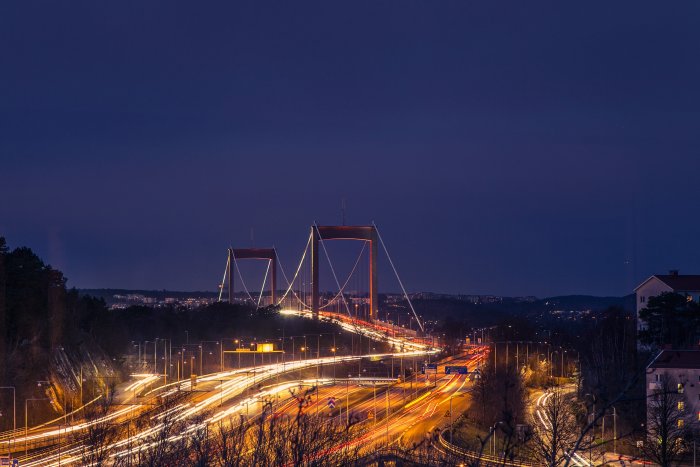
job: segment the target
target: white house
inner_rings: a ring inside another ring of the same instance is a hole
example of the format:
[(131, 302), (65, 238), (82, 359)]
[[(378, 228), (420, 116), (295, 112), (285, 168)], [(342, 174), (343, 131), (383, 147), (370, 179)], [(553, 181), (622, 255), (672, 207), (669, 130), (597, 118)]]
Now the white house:
[[(684, 395), (678, 402), (679, 416), (687, 422), (691, 419), (700, 420), (700, 350), (662, 350), (647, 367), (646, 374), (646, 384), (647, 406), (652, 402), (653, 392), (666, 389), (662, 387), (664, 375), (668, 378), (672, 390)], [(646, 426), (650, 427), (650, 421), (648, 418)], [(647, 409), (647, 417), (649, 417), (649, 409)]]
[(680, 275), (677, 270), (671, 270), (668, 275), (653, 275), (643, 282), (635, 289), (636, 299), (636, 306), (638, 329), (641, 329), (641, 324), (639, 320), (639, 312), (646, 307), (649, 298), (660, 295), (665, 292), (671, 292), (686, 296), (687, 301), (700, 301), (700, 275)]

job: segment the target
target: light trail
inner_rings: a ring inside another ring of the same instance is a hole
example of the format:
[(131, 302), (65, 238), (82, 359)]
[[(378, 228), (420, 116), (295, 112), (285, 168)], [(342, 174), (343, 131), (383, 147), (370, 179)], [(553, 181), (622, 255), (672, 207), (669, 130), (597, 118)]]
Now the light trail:
[[(128, 440), (121, 440), (113, 444), (111, 448), (122, 448), (125, 443), (144, 442), (138, 449), (149, 449), (148, 438), (163, 429), (163, 420), (172, 415), (170, 421), (184, 421), (211, 408), (242, 394), (246, 390), (253, 387), (258, 383), (280, 375), (320, 365), (328, 365), (364, 359), (377, 359), (419, 356), (427, 354), (423, 349), (393, 353), (375, 353), (356, 356), (335, 356), (265, 365), (210, 374), (197, 379), (198, 384), (206, 382), (219, 382), (206, 398), (196, 403), (181, 403), (170, 409), (153, 417), (159, 423), (155, 426), (133, 435)], [(93, 425), (110, 421), (127, 414), (133, 410), (143, 408), (144, 404), (135, 404), (130, 407), (118, 410), (96, 420), (75, 425), (47, 431), (26, 437), (28, 442), (34, 442), (84, 430)], [(267, 388), (227, 409), (220, 411), (200, 424), (194, 425), (196, 430), (208, 424), (215, 423), (241, 411), (245, 407), (258, 402), (264, 398), (299, 385), (298, 381), (283, 384), (274, 392)], [(160, 379), (160, 375), (137, 375), (142, 379), (126, 387), (133, 393)], [(178, 391), (173, 387), (179, 384), (185, 392), (191, 388), (191, 380), (166, 384), (152, 390), (146, 394), (153, 394), (168, 389), (162, 395)], [(81, 448), (76, 446), (75, 451), (67, 450), (61, 452), (60, 464), (65, 465), (81, 461), (77, 454)], [(32, 466), (58, 465), (58, 454), (44, 457), (40, 460), (25, 462), (21, 465)], [(192, 432), (189, 427), (186, 432), (167, 439), (173, 442)], [(378, 380), (382, 378), (351, 378), (350, 381), (364, 381)], [(318, 380), (319, 384), (329, 384), (333, 379), (324, 378)], [(114, 456), (125, 456), (134, 450), (127, 452), (119, 451)], [(24, 443), (25, 437), (17, 437), (17, 443)], [(316, 379), (307, 380), (316, 383)]]
[[(545, 430), (553, 431), (553, 425), (547, 414), (544, 410), (540, 410), (540, 407), (545, 407), (549, 398), (553, 396), (554, 392), (547, 391), (538, 397), (536, 404), (536, 413), (542, 425), (544, 426)], [(575, 451), (572, 455), (566, 451), (565, 455), (578, 467), (592, 467), (594, 464), (588, 461)]]
[[(197, 378), (197, 384), (217, 381), (220, 383), (211, 390), (211, 394), (198, 402), (190, 403), (181, 403), (170, 409), (153, 417), (158, 423), (154, 426), (112, 444), (109, 448), (121, 448), (135, 441), (141, 443), (136, 451), (146, 449), (150, 446), (148, 438), (164, 428), (162, 420), (171, 418), (177, 421), (183, 421), (212, 408), (240, 395), (262, 381), (288, 373), (316, 366), (329, 365), (365, 359), (376, 359), (425, 356), (437, 354), (440, 350), (420, 342), (388, 335), (386, 328), (368, 323), (349, 322), (334, 317), (329, 314), (323, 318), (332, 321), (348, 332), (359, 334), (375, 340), (389, 343), (395, 348), (399, 348), (402, 352), (376, 353), (354, 356), (335, 356), (304, 360), (271, 364), (214, 373)], [(132, 404), (130, 407), (118, 410), (96, 420), (83, 422), (76, 425), (45, 431), (24, 437), (18, 436), (15, 442), (24, 443), (25, 441), (34, 443), (54, 437), (82, 431), (94, 425), (111, 421), (141, 408), (146, 404)], [(262, 390), (227, 409), (221, 410), (200, 424), (193, 425), (184, 432), (168, 440), (176, 441), (207, 424), (218, 422), (267, 397), (273, 396), (298, 384), (294, 382), (277, 386), (275, 392), (270, 389)], [(80, 462), (78, 455), (84, 446), (78, 446), (62, 450), (61, 455), (51, 453), (42, 456), (42, 460), (24, 459), (23, 465), (29, 466), (64, 465)], [(190, 380), (184, 380), (159, 386), (147, 392), (145, 396), (156, 395), (164, 397), (194, 389)], [(124, 393), (138, 394), (160, 379), (163, 375), (147, 374), (133, 375), (139, 379), (126, 387)], [(306, 311), (282, 310), (283, 315), (296, 315), (311, 318), (312, 314)], [(127, 451), (120, 451), (112, 456), (129, 456), (135, 451), (130, 446)], [(327, 379), (319, 379), (318, 384), (329, 384)]]

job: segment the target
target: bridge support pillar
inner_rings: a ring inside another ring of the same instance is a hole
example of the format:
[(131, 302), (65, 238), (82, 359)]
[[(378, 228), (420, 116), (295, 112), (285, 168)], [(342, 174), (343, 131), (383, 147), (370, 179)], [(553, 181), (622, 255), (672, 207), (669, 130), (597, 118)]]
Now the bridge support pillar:
[(236, 249), (228, 248), (229, 259), (227, 268), (228, 280), (229, 303), (233, 303), (234, 289), (234, 281), (233, 277), (235, 272), (235, 268), (234, 259), (245, 259), (270, 260), (270, 270), (271, 278), (270, 283), (272, 305), (276, 304), (277, 292), (277, 263), (276, 250), (273, 248), (258, 248)]
[(320, 302), (319, 292), (319, 235), (314, 225), (311, 228), (311, 255), (312, 287), (312, 314), (314, 319), (319, 319), (319, 300)]
[(234, 301), (233, 296), (234, 288), (234, 284), (233, 273), (235, 268), (234, 263), (233, 251), (230, 247), (228, 250), (228, 263), (227, 267), (228, 289), (228, 303), (232, 305)]
[(369, 310), (366, 319), (371, 320), (376, 319), (378, 315), (378, 280), (377, 269), (378, 247), (378, 236), (375, 226), (311, 226), (311, 257), (312, 279), (312, 311), (314, 318), (318, 318), (320, 297), (319, 282), (319, 241), (328, 240), (360, 240), (369, 241), (370, 245), (369, 252)]

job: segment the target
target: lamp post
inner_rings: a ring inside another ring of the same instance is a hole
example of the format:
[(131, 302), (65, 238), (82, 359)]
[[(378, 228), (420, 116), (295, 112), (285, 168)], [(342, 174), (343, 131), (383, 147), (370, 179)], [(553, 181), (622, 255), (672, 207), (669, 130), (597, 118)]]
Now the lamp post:
[(141, 344), (140, 342), (134, 343), (134, 341), (132, 341), (133, 347), (138, 347), (138, 363), (140, 367), (141, 361)]
[[(12, 447), (13, 451), (16, 443), (16, 388), (13, 386), (0, 386), (0, 389), (11, 389), (13, 394), (13, 439), (12, 443), (13, 449)], [(9, 452), (7, 453), (10, 454)], [(8, 450), (9, 451), (9, 447)]]
[(334, 361), (333, 368), (333, 378), (335, 384), (336, 374), (336, 368), (335, 364), (336, 358), (336, 348), (335, 346), (331, 348), (331, 351), (333, 355), (333, 363)]
[(386, 391), (386, 438), (387, 448), (388, 448), (390, 444), (389, 431), (389, 423), (390, 413), (389, 396), (390, 386), (387, 386)]
[(348, 374), (348, 378), (346, 381), (346, 424), (349, 428), (349, 381), (351, 377), (351, 374)]
[(29, 399), (25, 399), (25, 435), (24, 439), (25, 449), (25, 457), (27, 457), (28, 453), (27, 439), (28, 437), (28, 402), (30, 401), (51, 400), (48, 398), (27, 398)]
[(235, 339), (234, 342), (236, 344), (238, 353), (238, 369), (240, 369), (241, 365), (241, 354), (240, 350), (241, 346), (240, 347), (241, 343), (239, 339)]
[[(205, 343), (212, 343), (218, 345), (220, 345), (220, 341), (206, 340), (200, 342), (200, 357), (202, 354), (202, 350)], [(223, 369), (223, 353), (221, 353), (221, 366)], [(200, 373), (201, 371), (201, 364), (200, 366)], [(210, 355), (214, 355), (211, 353), (210, 351)]]
[(452, 401), (453, 397), (464, 397), (464, 393), (457, 396), (454, 396), (454, 394), (451, 394), (449, 399), (449, 403), (450, 423), (450, 443), (454, 442), (453, 441), (453, 416)]
[(592, 462), (592, 446), (595, 439), (595, 425), (594, 423), (596, 415), (595, 405), (596, 403), (596, 399), (595, 395), (588, 393), (584, 394), (584, 398), (590, 396), (592, 403), (592, 413), (589, 414), (589, 419), (588, 421), (591, 426), (591, 442), (589, 446), (589, 463)]
[(376, 399), (376, 381), (374, 381), (373, 384), (374, 393), (373, 396), (373, 413), (374, 423), (374, 427), (376, 427), (377, 419)]
[(59, 424), (58, 427), (59, 432), (58, 449), (58, 467), (62, 466), (61, 465), (61, 443), (62, 445), (61, 429), (64, 428), (64, 432), (65, 430), (67, 435), (68, 427), (72, 426), (71, 425), (67, 424)]
[(496, 454), (496, 427), (499, 425), (505, 423), (502, 421), (497, 421), (491, 428), (490, 433), (491, 431), (492, 443), (492, 447), (493, 445), (492, 451), (492, 455), (495, 456)]

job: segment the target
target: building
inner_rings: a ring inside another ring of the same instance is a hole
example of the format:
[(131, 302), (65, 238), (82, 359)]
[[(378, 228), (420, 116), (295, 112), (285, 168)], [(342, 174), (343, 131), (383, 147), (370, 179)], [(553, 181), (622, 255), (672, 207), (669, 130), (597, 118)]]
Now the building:
[[(671, 391), (677, 392), (678, 396), (677, 401), (678, 406), (675, 414), (679, 419), (683, 418), (687, 424), (691, 419), (700, 420), (700, 350), (662, 350), (647, 367), (646, 375), (647, 417), (650, 417), (649, 405), (653, 403), (654, 392), (665, 391), (664, 384), (668, 384)], [(646, 425), (650, 427), (650, 419)]]
[(641, 330), (641, 324), (639, 320), (639, 312), (646, 307), (647, 302), (650, 297), (657, 296), (665, 292), (671, 292), (683, 295), (690, 301), (700, 301), (700, 275), (680, 275), (677, 270), (671, 270), (668, 275), (653, 275), (640, 284), (635, 290), (636, 297), (637, 327)]

